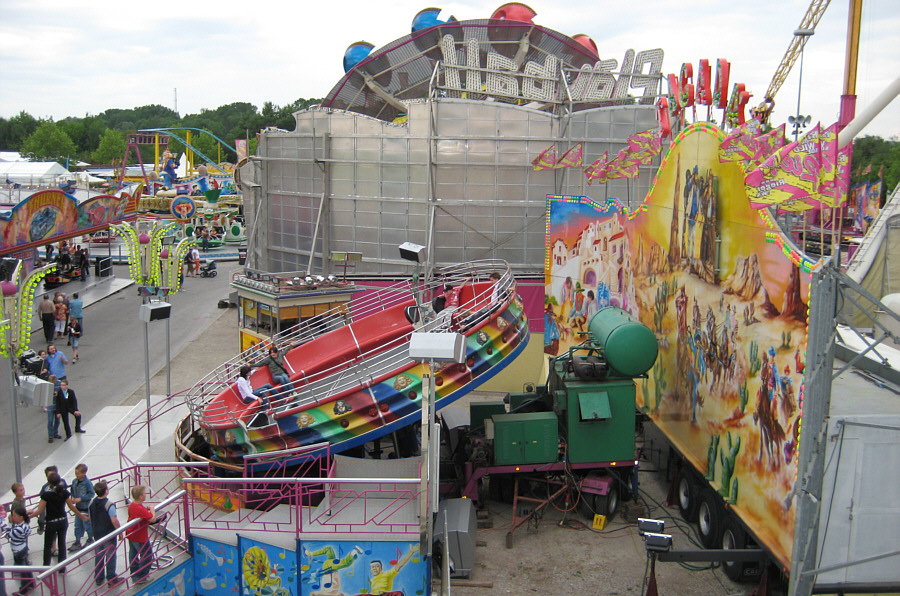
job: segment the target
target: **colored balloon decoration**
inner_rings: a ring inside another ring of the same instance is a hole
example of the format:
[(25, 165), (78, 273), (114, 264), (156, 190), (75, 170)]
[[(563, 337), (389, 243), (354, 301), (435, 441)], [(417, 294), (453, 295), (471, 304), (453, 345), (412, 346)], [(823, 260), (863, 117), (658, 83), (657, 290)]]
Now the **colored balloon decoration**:
[(505, 4), (500, 7), (492, 14), (491, 19), (516, 21), (528, 23), (533, 23), (533, 18), (538, 14), (526, 4), (515, 2)]
[(344, 73), (348, 72), (352, 69), (368, 56), (374, 47), (374, 44), (366, 41), (359, 41), (350, 45), (344, 53), (343, 62)]
[(434, 26), (456, 21), (452, 15), (443, 20), (439, 17), (443, 9), (431, 7), (419, 11), (413, 19), (410, 32), (415, 33)]

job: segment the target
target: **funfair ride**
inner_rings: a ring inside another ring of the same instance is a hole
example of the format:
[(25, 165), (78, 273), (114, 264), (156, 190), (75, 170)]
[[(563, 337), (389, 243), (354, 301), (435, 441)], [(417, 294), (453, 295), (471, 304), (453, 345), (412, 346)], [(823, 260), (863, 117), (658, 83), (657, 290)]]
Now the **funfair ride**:
[[(290, 347), (284, 359), (291, 383), (275, 387), (269, 395), (267, 407), (242, 402), (235, 383), (241, 365), (257, 362), (259, 345), (218, 366), (189, 390), (186, 397), (193, 418), (215, 461), (240, 465), (245, 455), (312, 447), (303, 455), (344, 451), (401, 429), (421, 419), (422, 396), (427, 394), (428, 365), (412, 359), (408, 350), (412, 333), (459, 333), (465, 336), (465, 363), (435, 366), (436, 409), (442, 408), (479, 386), (512, 361), (526, 346), (530, 332), (512, 272), (504, 261), (491, 260), (470, 262), (443, 270), (442, 278), (418, 284), (416, 278), (370, 292), (346, 307), (339, 307), (303, 322), (273, 337), (276, 347)], [(447, 307), (436, 314), (427, 301), (447, 283), (462, 287), (459, 308)], [(249, 380), (254, 388), (275, 383), (266, 366), (252, 372)], [(489, 279), (492, 272), (500, 273), (499, 282)]]

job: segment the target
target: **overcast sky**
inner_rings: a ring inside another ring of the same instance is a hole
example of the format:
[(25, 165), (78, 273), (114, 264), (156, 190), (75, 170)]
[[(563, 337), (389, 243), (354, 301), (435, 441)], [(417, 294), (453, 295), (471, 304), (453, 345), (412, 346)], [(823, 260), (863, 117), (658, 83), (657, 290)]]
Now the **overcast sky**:
[[(173, 108), (183, 115), (235, 102), (288, 104), (299, 98), (323, 97), (341, 77), (343, 52), (354, 41), (365, 40), (379, 47), (410, 32), (411, 20), (419, 10), (435, 4), (459, 20), (487, 18), (503, 1), (430, 3), (424, 0), (315, 2), (247, 1), (128, 2), (104, 0), (3, 0), (0, 21), (0, 116), (8, 118), (23, 110), (38, 118), (95, 115), (107, 109), (159, 104)], [(659, 47), (665, 51), (664, 73), (678, 72), (682, 61), (696, 64), (700, 58), (731, 60), (731, 82), (744, 82), (752, 94), (751, 105), (759, 103), (807, 9), (809, 0), (756, 0), (748, 3), (729, 0), (593, 0), (532, 0), (528, 3), (538, 14), (534, 22), (571, 36), (582, 32), (594, 38), (602, 57), (620, 60), (629, 47), (638, 51)], [(804, 57), (801, 112), (830, 125), (837, 119), (844, 72), (848, 0), (833, 0), (809, 42)], [(859, 114), (900, 72), (900, 0), (864, 0), (857, 89)], [(799, 62), (777, 95), (773, 121), (778, 124), (797, 112)], [(900, 98), (862, 132), (887, 137), (900, 137)]]

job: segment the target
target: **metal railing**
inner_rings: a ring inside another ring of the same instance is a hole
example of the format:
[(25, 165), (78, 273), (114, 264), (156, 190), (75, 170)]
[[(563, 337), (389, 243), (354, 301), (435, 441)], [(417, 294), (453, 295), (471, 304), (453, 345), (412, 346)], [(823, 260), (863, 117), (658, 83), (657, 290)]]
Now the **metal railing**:
[[(441, 269), (439, 276), (434, 276), (415, 287), (407, 281), (373, 291), (353, 302), (350, 309), (343, 305), (305, 321), (272, 337), (272, 345), (299, 347), (330, 332), (349, 326), (362, 319), (413, 300), (414, 295), (418, 295), (423, 325), (415, 331), (441, 332), (459, 328), (473, 329), (485, 323), (492, 315), (506, 306), (515, 296), (515, 281), (508, 264), (499, 260), (483, 260)], [(370, 385), (407, 363), (412, 364), (408, 356), (409, 333), (371, 348), (358, 350), (349, 360), (293, 379), (291, 383), (273, 389), (269, 395), (267, 413), (275, 417), (285, 412), (328, 401), (345, 392)], [(215, 398), (233, 385), (240, 367), (257, 360), (255, 346), (225, 362), (183, 394), (195, 421), (201, 424), (239, 423), (237, 417), (225, 404), (211, 405)], [(494, 291), (492, 286), (460, 305), (451, 318), (449, 310), (437, 316), (429, 312), (428, 303), (443, 285), (485, 282), (495, 270), (501, 276), (498, 282), (497, 303), (493, 303)]]

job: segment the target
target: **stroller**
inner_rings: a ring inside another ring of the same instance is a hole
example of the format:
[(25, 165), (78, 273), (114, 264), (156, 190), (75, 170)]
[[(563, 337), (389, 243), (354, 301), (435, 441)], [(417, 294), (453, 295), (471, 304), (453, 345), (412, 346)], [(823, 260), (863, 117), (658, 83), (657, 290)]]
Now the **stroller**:
[(215, 260), (207, 259), (201, 265), (199, 269), (201, 277), (207, 278), (211, 278), (216, 277), (217, 273)]

